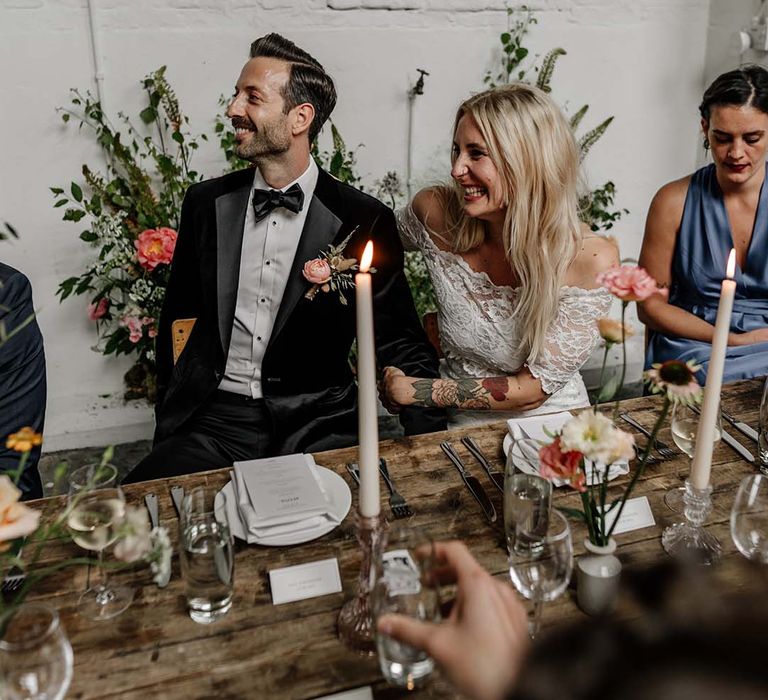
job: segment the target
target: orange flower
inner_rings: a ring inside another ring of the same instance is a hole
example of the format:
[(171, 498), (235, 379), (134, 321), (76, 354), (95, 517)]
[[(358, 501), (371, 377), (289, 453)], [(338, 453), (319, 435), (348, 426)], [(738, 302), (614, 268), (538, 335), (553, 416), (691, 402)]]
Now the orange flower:
[(8, 436), (6, 443), (7, 448), (21, 453), (30, 452), (33, 448), (42, 444), (42, 434), (38, 433), (31, 427), (27, 426)]
[(0, 475), (0, 552), (7, 551), (14, 540), (32, 533), (38, 527), (40, 513), (17, 501), (22, 493), (13, 483), (7, 475)]

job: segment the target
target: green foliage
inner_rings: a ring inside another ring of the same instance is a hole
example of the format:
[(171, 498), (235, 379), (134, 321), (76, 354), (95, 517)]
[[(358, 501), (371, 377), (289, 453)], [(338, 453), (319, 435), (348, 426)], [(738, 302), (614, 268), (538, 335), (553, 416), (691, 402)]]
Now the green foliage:
[(580, 200), (582, 219), (589, 225), (593, 231), (608, 230), (612, 228), (615, 221), (619, 220), (622, 215), (630, 213), (624, 208), (617, 210), (613, 209), (615, 194), (615, 184), (609, 180), (601, 187), (594, 190), (586, 195)]
[(233, 130), (223, 115), (229, 100), (224, 95), (220, 95), (218, 102), (221, 111), (216, 115), (214, 123), (214, 132), (219, 140), (219, 145), (223, 153), (228, 165), (228, 172), (239, 170), (250, 166), (250, 163), (238, 157), (235, 152), (235, 135)]
[(531, 10), (527, 5), (523, 5), (518, 9), (507, 7), (507, 30), (500, 35), (501, 47), (501, 67), (495, 75), (489, 70), (484, 79), (484, 83), (489, 87), (493, 87), (511, 82), (513, 80), (523, 80), (529, 70), (522, 68), (521, 64), (528, 56), (529, 50), (523, 46), (523, 41), (531, 26), (538, 23)]
[[(356, 174), (356, 151), (348, 149), (338, 129), (333, 122), (329, 119), (332, 139), (332, 147), (330, 151), (320, 151), (317, 140), (312, 145), (312, 154), (319, 167), (323, 168), (340, 181), (363, 189), (360, 185), (361, 178)], [(358, 148), (363, 146), (359, 143)]]

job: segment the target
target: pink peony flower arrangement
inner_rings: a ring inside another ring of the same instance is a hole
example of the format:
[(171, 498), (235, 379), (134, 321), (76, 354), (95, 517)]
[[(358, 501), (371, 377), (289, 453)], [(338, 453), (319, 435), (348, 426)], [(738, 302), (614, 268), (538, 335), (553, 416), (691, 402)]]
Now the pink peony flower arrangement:
[(96, 303), (90, 303), (88, 306), (88, 316), (91, 321), (96, 321), (104, 317), (107, 312), (109, 305), (109, 301), (105, 296)]
[(148, 229), (139, 234), (134, 242), (137, 252), (138, 261), (145, 269), (152, 271), (159, 265), (171, 263), (177, 239), (177, 232), (171, 228), (161, 227), (157, 229)]
[(598, 275), (597, 282), (623, 302), (638, 301), (643, 301), (655, 294), (667, 296), (667, 290), (659, 288), (655, 280), (644, 269), (634, 265), (623, 265), (608, 270)]
[(129, 331), (129, 340), (133, 343), (138, 343), (143, 337), (144, 328), (148, 325), (147, 336), (151, 338), (157, 337), (157, 329), (155, 325), (155, 319), (147, 316), (142, 317), (134, 316), (125, 316), (120, 321), (120, 325), (126, 327)]

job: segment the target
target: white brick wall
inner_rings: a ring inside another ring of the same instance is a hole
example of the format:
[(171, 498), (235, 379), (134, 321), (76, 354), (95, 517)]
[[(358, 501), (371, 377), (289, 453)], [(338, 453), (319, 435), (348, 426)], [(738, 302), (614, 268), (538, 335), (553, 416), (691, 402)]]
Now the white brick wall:
[[(447, 175), (450, 128), (455, 107), (468, 93), (481, 89), (484, 73), (495, 64), (499, 35), (507, 23), (502, 0), (132, 0), (93, 0), (105, 75), (105, 105), (110, 114), (122, 109), (134, 115), (141, 99), (139, 79), (163, 63), (195, 130), (210, 132), (219, 94), (229, 94), (254, 37), (278, 30), (314, 54), (334, 76), (340, 96), (334, 119), (350, 147), (360, 143), (359, 168), (369, 185), (388, 170), (405, 171), (406, 93), (420, 67), (430, 71), (424, 95), (416, 102), (413, 161), (416, 179), (423, 184)], [(2, 259), (25, 270), (31, 278), (47, 347), (49, 388), (49, 450), (65, 432), (102, 429), (102, 441), (112, 439), (109, 426), (130, 422), (138, 433), (147, 430), (148, 412), (122, 409), (118, 400), (98, 397), (119, 392), (128, 362), (90, 352), (96, 333), (85, 317), (85, 298), (59, 304), (54, 295), (58, 282), (82, 269), (88, 251), (77, 238), (80, 228), (60, 221), (47, 188), (77, 178), (82, 163), (99, 164), (100, 154), (87, 137), (61, 124), (54, 108), (67, 103), (68, 87), (93, 88), (93, 70), (86, 0), (0, 0), (0, 53), (3, 105), (0, 115), (0, 220), (12, 221), (22, 240), (0, 248)], [(696, 107), (702, 90), (710, 5), (709, 0), (541, 0), (535, 3), (539, 24), (533, 28), (527, 45), (539, 54), (559, 45), (568, 51), (556, 70), (553, 95), (573, 110), (586, 101), (592, 106), (585, 128), (614, 113), (615, 122), (587, 160), (587, 174), (594, 185), (613, 179), (619, 191), (618, 204), (632, 211), (616, 229), (626, 255), (637, 255), (647, 205), (658, 186), (693, 169), (698, 145)], [(217, 149), (209, 145), (198, 154), (196, 165), (205, 174), (216, 175), (222, 167)]]

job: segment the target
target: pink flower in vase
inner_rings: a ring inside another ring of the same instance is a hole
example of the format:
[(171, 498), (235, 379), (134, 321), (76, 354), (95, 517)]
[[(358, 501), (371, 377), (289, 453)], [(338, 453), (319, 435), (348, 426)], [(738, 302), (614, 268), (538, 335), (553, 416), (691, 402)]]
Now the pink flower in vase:
[(175, 230), (165, 227), (156, 229), (147, 229), (140, 234), (134, 242), (137, 252), (138, 261), (146, 270), (153, 271), (158, 265), (171, 263), (177, 238), (177, 234)]
[(667, 290), (659, 288), (655, 280), (642, 268), (632, 265), (625, 265), (618, 267), (614, 267), (598, 275), (596, 281), (623, 302), (638, 301), (643, 301), (655, 294), (667, 296)]
[(583, 458), (582, 453), (574, 450), (566, 451), (562, 450), (560, 437), (557, 437), (552, 443), (542, 446), (539, 451), (541, 476), (548, 479), (560, 479), (566, 482), (577, 491), (582, 492), (586, 490), (586, 484), (585, 473), (581, 467)]
[(102, 318), (106, 313), (109, 306), (109, 302), (108, 298), (104, 297), (96, 303), (92, 303), (88, 305), (88, 311), (87, 309), (88, 316), (91, 321), (96, 321)]
[(303, 269), (303, 275), (308, 282), (315, 284), (322, 285), (328, 282), (331, 277), (331, 268), (327, 260), (323, 258), (316, 258), (306, 262)]

